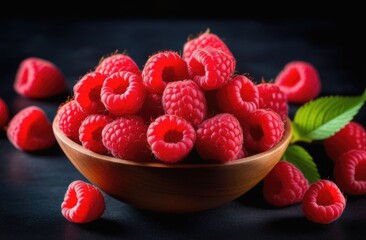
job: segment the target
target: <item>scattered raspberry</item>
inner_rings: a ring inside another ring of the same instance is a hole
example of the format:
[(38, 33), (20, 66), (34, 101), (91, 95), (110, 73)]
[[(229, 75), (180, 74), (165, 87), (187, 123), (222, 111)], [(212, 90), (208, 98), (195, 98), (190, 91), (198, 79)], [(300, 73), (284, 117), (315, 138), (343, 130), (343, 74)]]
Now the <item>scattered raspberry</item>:
[(300, 61), (295, 61), (287, 64), (281, 72), (277, 76), (275, 80), (275, 84), (279, 86), (281, 90), (285, 93), (289, 102), (300, 103), (304, 103), (310, 100), (315, 98), (319, 95), (321, 88), (321, 84), (319, 76), (317, 71), (314, 66), (309, 63)]
[(291, 163), (284, 161), (279, 161), (274, 167), (271, 171), (264, 179), (264, 183), (263, 192), (265, 200), (272, 205), (282, 207), (301, 202), (305, 192), (309, 188), (309, 183), (301, 171), (295, 166)]
[(145, 100), (142, 107), (141, 108), (138, 115), (142, 117), (146, 121), (144, 122), (150, 123), (155, 119), (160, 116), (165, 114), (162, 104), (162, 95), (148, 92), (146, 92)]
[(168, 83), (163, 93), (162, 102), (164, 109), (167, 114), (171, 114), (179, 116), (190, 122), (194, 126), (200, 123), (205, 118), (207, 110), (205, 96), (203, 92), (195, 82), (191, 80), (185, 80), (181, 81), (172, 82)]
[(284, 124), (282, 120), (279, 115), (271, 110), (259, 109), (250, 113), (247, 118), (241, 120), (241, 125), (243, 129), (243, 132), (246, 145), (246, 149), (251, 152), (263, 152), (270, 149), (276, 145), (282, 138), (284, 131)]
[(167, 83), (170, 82), (182, 80), (187, 79), (189, 75), (188, 74), (187, 65), (185, 61), (176, 53), (171, 51), (167, 51), (163, 52), (160, 52), (152, 56), (148, 59), (142, 72), (143, 81), (147, 89), (152, 93), (162, 94), (164, 90)]
[(102, 131), (105, 126), (109, 123), (112, 122), (112, 118), (108, 116), (104, 115), (97, 114), (93, 114), (86, 117), (83, 121), (79, 129), (79, 139), (82, 144), (85, 148), (97, 153), (105, 154), (109, 151), (105, 148), (102, 142)]
[(346, 206), (346, 200), (341, 192), (335, 183), (328, 180), (320, 180), (310, 185), (310, 186), (305, 193), (302, 202), (302, 209), (306, 217), (310, 220), (314, 222), (323, 224), (327, 224), (334, 221), (340, 217), (344, 210)]
[(99, 72), (107, 76), (113, 75), (111, 74), (121, 71), (128, 71), (140, 76), (142, 74), (141, 73), (137, 65), (132, 58), (124, 54), (117, 54), (110, 56), (102, 60), (98, 66), (96, 67), (95, 72)]
[(22, 61), (17, 71), (14, 87), (15, 91), (19, 94), (26, 97), (33, 98), (37, 98), (37, 99), (50, 97), (67, 91), (67, 85), (64, 77), (60, 70), (52, 63), (46, 60), (32, 57), (33, 58), (28, 58)]
[(362, 150), (366, 151), (366, 132), (363, 126), (358, 123), (354, 122), (350, 122), (343, 128), (335, 134), (324, 141), (324, 144), (327, 155), (334, 161), (336, 161), (338, 157), (350, 150), (355, 149)]
[(203, 159), (212, 160), (224, 163), (236, 159), (243, 146), (243, 134), (240, 125), (239, 121), (232, 115), (227, 113), (223, 113), (215, 116), (206, 120), (197, 126), (196, 137), (196, 142), (195, 147), (200, 155)]
[(103, 86), (101, 92), (101, 99), (107, 110), (113, 114), (118, 116), (137, 113), (142, 106), (144, 102), (145, 98), (145, 88), (143, 84), (142, 80), (140, 76), (130, 72), (123, 71), (115, 73), (110, 76), (104, 81)]
[(283, 121), (286, 121), (288, 114), (288, 107), (287, 98), (286, 96), (280, 89), (277, 85), (270, 83), (261, 83), (263, 84), (258, 84), (257, 87), (259, 95), (259, 104), (258, 108), (263, 109), (270, 109), (279, 114)]
[(55, 143), (55, 139), (52, 128), (51, 124), (47, 118), (45, 112), (41, 109), (35, 106), (30, 106), (20, 111), (12, 118), (10, 122), (7, 130), (7, 134), (8, 138), (13, 145), (17, 148), (21, 150), (28, 151), (32, 151), (43, 150), (51, 147)]
[(100, 73), (92, 72), (85, 75), (75, 84), (73, 89), (74, 91), (74, 95), (75, 99), (81, 110), (88, 114), (101, 113), (107, 111), (101, 100), (100, 94), (103, 83), (106, 78), (106, 76)]
[(90, 222), (96, 220), (102, 216), (105, 210), (105, 205), (104, 198), (100, 190), (96, 187), (80, 180), (76, 180), (69, 185), (64, 197), (64, 199), (61, 205), (62, 214), (68, 221), (76, 223), (85, 223)]
[(113, 121), (105, 126), (102, 132), (102, 141), (104, 146), (110, 151), (113, 156), (123, 159), (135, 161), (139, 161), (140, 162), (150, 158), (150, 153), (148, 148), (146, 132), (147, 132), (147, 127), (144, 122), (142, 118), (138, 116), (131, 116), (127, 117), (121, 117)]
[(235, 65), (233, 60), (230, 56), (223, 52), (219, 50), (210, 47), (195, 50), (192, 55), (188, 62), (188, 71), (191, 77), (202, 89), (206, 91), (211, 90), (218, 89), (224, 86), (229, 80), (233, 74), (235, 69)]
[(9, 111), (7, 106), (5, 102), (0, 98), (0, 130), (4, 128), (7, 124), (9, 120)]
[(339, 157), (335, 163), (334, 172), (335, 181), (341, 190), (348, 194), (353, 195), (361, 195), (366, 194), (366, 151), (362, 150), (350, 150)]
[(193, 148), (196, 136), (195, 131), (188, 121), (178, 116), (174, 115), (164, 115), (155, 119), (149, 126), (147, 133), (147, 139), (153, 153), (158, 159), (164, 162), (169, 163), (175, 163), (180, 161), (186, 156), (187, 156), (192, 149)]
[(246, 77), (242, 75), (238, 75), (231, 80), (223, 87), (217, 92), (217, 102), (219, 107), (221, 111), (231, 113), (240, 118), (244, 118), (251, 112), (258, 108), (259, 98), (258, 90), (251, 80)]
[(79, 107), (75, 100), (72, 100), (60, 107), (57, 114), (58, 118), (59, 127), (67, 137), (68, 137), (79, 144), (79, 128), (82, 122), (86, 117), (87, 116)]

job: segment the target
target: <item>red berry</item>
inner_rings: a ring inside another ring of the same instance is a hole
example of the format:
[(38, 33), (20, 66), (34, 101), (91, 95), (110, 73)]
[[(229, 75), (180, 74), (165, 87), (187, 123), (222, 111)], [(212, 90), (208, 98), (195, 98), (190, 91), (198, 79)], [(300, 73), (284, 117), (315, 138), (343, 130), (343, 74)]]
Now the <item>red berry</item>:
[(258, 91), (256, 87), (251, 80), (246, 77), (242, 75), (238, 75), (231, 80), (223, 87), (217, 92), (217, 99), (218, 105), (221, 111), (231, 113), (240, 118), (244, 118), (251, 112), (258, 108), (259, 96)]
[(48, 120), (46, 115), (44, 111), (38, 107), (34, 106), (30, 106), (20, 111), (12, 118), (10, 122), (7, 130), (7, 134), (8, 138), (13, 145), (17, 148), (21, 150), (28, 151), (32, 151), (43, 150), (51, 147), (55, 143), (55, 139), (50, 121)]
[(305, 192), (309, 187), (309, 183), (301, 171), (295, 166), (291, 163), (284, 161), (279, 161), (274, 167), (271, 171), (264, 179), (264, 183), (263, 192), (265, 200), (272, 205), (280, 207), (286, 206), (297, 203), (301, 202), (302, 199)]
[(334, 169), (334, 173), (335, 181), (341, 190), (348, 194), (353, 195), (361, 195), (366, 194), (366, 151), (362, 150), (350, 150), (339, 157), (335, 163)]
[(142, 117), (146, 121), (144, 122), (150, 123), (155, 119), (160, 116), (165, 114), (162, 104), (162, 95), (148, 92), (146, 92), (145, 100), (142, 107), (141, 108), (138, 115)]
[(324, 144), (327, 155), (334, 161), (336, 161), (338, 157), (350, 150), (355, 149), (362, 150), (366, 151), (366, 132), (363, 126), (356, 122), (349, 122), (349, 123), (342, 128), (342, 129), (332, 136), (325, 140), (324, 139)]
[(202, 49), (198, 49), (194, 51), (191, 57), (188, 61), (188, 70), (191, 77), (202, 89), (206, 91), (211, 90), (218, 89), (224, 86), (229, 80), (233, 74), (235, 69), (235, 65), (233, 60), (230, 56), (223, 52), (219, 50), (215, 49), (211, 47), (207, 47)]
[(275, 84), (279, 86), (281, 90), (285, 93), (289, 102), (300, 103), (304, 103), (310, 100), (315, 98), (319, 95), (321, 88), (321, 84), (319, 76), (317, 71), (315, 67), (309, 63), (300, 61), (295, 61), (287, 64), (281, 72), (277, 76), (275, 80)]
[(14, 87), (15, 91), (19, 94), (26, 97), (33, 98), (45, 98), (53, 96), (67, 91), (67, 85), (64, 77), (60, 70), (52, 63), (46, 60), (32, 57), (33, 58), (28, 58), (22, 61), (17, 71)]
[(195, 147), (200, 155), (203, 159), (212, 160), (224, 163), (236, 159), (243, 146), (243, 134), (240, 125), (239, 121), (232, 115), (227, 113), (223, 113), (215, 116), (206, 120), (197, 126), (196, 137), (196, 142)]
[(79, 129), (79, 139), (82, 144), (85, 148), (97, 153), (105, 154), (109, 151), (105, 148), (102, 142), (102, 131), (105, 126), (112, 121), (112, 118), (108, 116), (104, 115), (97, 114), (93, 114), (86, 117), (83, 121)]
[(96, 67), (95, 72), (98, 72), (103, 74), (107, 76), (109, 76), (117, 72), (124, 71), (131, 72), (135, 74), (140, 76), (142, 74), (141, 73), (137, 65), (132, 58), (124, 54), (117, 54), (110, 56), (102, 60), (98, 66)]
[(334, 221), (339, 218), (342, 214), (346, 206), (346, 200), (336, 184), (328, 180), (320, 180), (310, 185), (310, 186), (305, 193), (302, 202), (302, 209), (306, 217), (310, 220), (314, 222), (323, 224), (327, 224)]
[(60, 130), (68, 137), (74, 141), (78, 143), (79, 143), (79, 128), (82, 122), (87, 116), (80, 108), (74, 99), (61, 106), (57, 113), (59, 126)]
[(163, 51), (165, 52), (160, 52), (150, 57), (147, 61), (142, 72), (143, 81), (148, 91), (152, 93), (162, 94), (164, 90), (167, 83), (175, 81), (183, 80), (188, 78), (188, 74), (187, 65), (185, 61), (176, 53), (171, 51)]
[(101, 100), (100, 94), (103, 83), (106, 78), (106, 76), (100, 73), (95, 72), (91, 72), (83, 76), (74, 86), (73, 91), (74, 89), (75, 100), (81, 109), (83, 111), (88, 114), (101, 113), (107, 111)]
[(117, 116), (132, 114), (137, 113), (141, 107), (144, 102), (145, 98), (145, 88), (143, 84), (140, 76), (130, 72), (123, 71), (115, 73), (110, 76), (104, 81), (103, 86), (101, 92), (101, 99), (104, 105), (109, 112)]
[(258, 109), (250, 113), (247, 118), (241, 120), (241, 125), (243, 129), (245, 144), (246, 149), (251, 152), (262, 152), (270, 149), (276, 145), (282, 138), (284, 131), (284, 124), (282, 120), (279, 115), (271, 110)]
[(244, 158), (248, 156), (248, 154), (245, 148), (243, 146), (238, 153), (236, 157), (236, 159), (239, 159)]
[(3, 129), (7, 124), (9, 120), (9, 111), (7, 106), (5, 102), (0, 98), (0, 129)]
[(126, 117), (121, 117), (113, 121), (105, 126), (102, 132), (102, 141), (104, 146), (110, 151), (113, 156), (123, 159), (142, 162), (150, 158), (150, 153), (148, 149), (147, 138), (146, 134), (147, 128), (142, 118), (138, 116), (128, 116)]
[(205, 118), (207, 110), (205, 96), (203, 92), (195, 82), (191, 80), (184, 80), (180, 81), (172, 82), (168, 83), (163, 93), (162, 102), (164, 109), (166, 113), (179, 116), (190, 122), (194, 127), (201, 122)]
[(96, 220), (102, 216), (105, 210), (105, 205), (104, 198), (100, 190), (96, 187), (80, 180), (76, 180), (69, 185), (64, 197), (61, 207), (62, 214), (68, 221), (76, 223), (85, 223), (90, 222)]
[(286, 96), (280, 89), (277, 85), (270, 83), (261, 83), (263, 84), (258, 84), (257, 87), (259, 95), (259, 104), (258, 108), (263, 109), (270, 109), (279, 114), (283, 121), (286, 121), (288, 114), (288, 107), (287, 98)]
[(186, 156), (187, 156), (192, 149), (193, 148), (196, 136), (195, 131), (188, 121), (178, 116), (174, 115), (164, 115), (155, 119), (149, 126), (147, 133), (147, 139), (153, 153), (158, 159), (164, 162), (169, 163), (175, 163), (180, 161)]

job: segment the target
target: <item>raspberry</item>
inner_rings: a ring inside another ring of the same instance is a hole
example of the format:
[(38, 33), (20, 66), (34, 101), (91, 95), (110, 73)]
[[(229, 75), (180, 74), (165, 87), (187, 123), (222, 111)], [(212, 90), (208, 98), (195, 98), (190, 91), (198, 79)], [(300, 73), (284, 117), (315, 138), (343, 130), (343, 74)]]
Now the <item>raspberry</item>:
[(96, 187), (80, 180), (76, 180), (69, 185), (64, 197), (61, 207), (62, 214), (68, 221), (76, 223), (85, 223), (93, 221), (101, 217), (105, 210), (105, 203), (104, 198), (100, 190)]
[(212, 160), (224, 163), (236, 159), (243, 146), (243, 134), (240, 125), (239, 121), (232, 115), (227, 113), (223, 113), (215, 116), (206, 120), (197, 126), (196, 136), (197, 135), (195, 147), (200, 155), (203, 159)]
[(236, 159), (239, 159), (244, 158), (248, 156), (248, 154), (244, 147), (242, 147), (238, 153), (236, 157)]
[(247, 118), (241, 120), (241, 124), (243, 131), (246, 149), (251, 152), (262, 152), (270, 149), (276, 145), (282, 138), (284, 131), (284, 124), (279, 115), (271, 110), (258, 109), (250, 113)]
[(112, 121), (112, 118), (106, 115), (94, 114), (95, 115), (90, 115), (85, 118), (82, 123), (79, 129), (79, 139), (82, 144), (85, 148), (97, 153), (105, 154), (109, 151), (105, 148), (102, 142), (102, 131), (105, 126)]
[(310, 220), (314, 222), (323, 224), (327, 224), (339, 218), (343, 212), (346, 206), (346, 200), (341, 192), (335, 183), (328, 180), (320, 180), (310, 185), (310, 186), (305, 193), (302, 202), (302, 209), (306, 217)]
[(73, 89), (74, 91), (75, 99), (81, 110), (88, 114), (101, 113), (107, 111), (101, 100), (100, 94), (103, 83), (106, 78), (106, 76), (100, 73), (92, 72), (85, 75), (75, 84)]
[(196, 136), (195, 131), (188, 121), (178, 116), (174, 115), (170, 115), (166, 114), (168, 115), (163, 115), (155, 119), (149, 126), (147, 133), (147, 140), (151, 148), (151, 150), (158, 160), (168, 163), (175, 163), (180, 161), (186, 156), (187, 156), (192, 149), (193, 148)]
[(350, 150), (355, 149), (362, 150), (366, 151), (366, 132), (363, 126), (356, 122), (350, 122), (346, 125), (339, 131), (332, 136), (324, 140), (324, 144), (327, 155), (334, 161), (336, 161), (338, 157)]
[(216, 35), (207, 31), (206, 32), (200, 35), (196, 38), (188, 40), (184, 45), (183, 48), (183, 60), (188, 61), (195, 50), (207, 47), (211, 47), (219, 50), (226, 53), (227, 54), (233, 59), (235, 66), (235, 59), (233, 55), (225, 43)]
[(5, 102), (0, 98), (0, 129), (3, 129), (5, 127), (9, 120), (9, 113), (8, 108)]
[(147, 128), (142, 118), (138, 116), (130, 116), (126, 117), (121, 117), (113, 121), (105, 126), (102, 132), (102, 141), (104, 146), (110, 151), (113, 156), (123, 159), (135, 161), (144, 161), (150, 157), (150, 153), (148, 149), (147, 138), (146, 136)]
[(321, 88), (321, 84), (319, 76), (316, 68), (309, 63), (300, 61), (295, 61), (289, 63), (285, 65), (284, 69), (278, 74), (275, 80), (275, 84), (279, 86), (281, 90), (285, 93), (289, 102), (298, 103), (304, 103), (310, 100), (315, 98), (319, 95)]
[(75, 100), (72, 100), (60, 107), (57, 114), (58, 118), (59, 127), (62, 132), (68, 137), (74, 141), (78, 143), (79, 143), (79, 128), (82, 122), (87, 116), (79, 107)]
[(286, 96), (280, 89), (277, 85), (270, 83), (261, 83), (263, 84), (258, 84), (257, 87), (259, 95), (259, 103), (258, 108), (263, 109), (270, 109), (279, 114), (283, 121), (286, 121), (288, 114), (288, 107), (287, 98)]
[(241, 74), (235, 77), (217, 92), (217, 100), (219, 108), (224, 112), (231, 113), (240, 118), (244, 118), (251, 112), (258, 108), (259, 96), (258, 91), (256, 87), (251, 80)]
[(34, 106), (30, 106), (20, 111), (12, 118), (10, 122), (7, 130), (7, 134), (8, 138), (13, 145), (17, 148), (21, 150), (28, 151), (32, 151), (43, 150), (51, 147), (55, 142), (55, 138), (53, 133), (51, 124), (46, 115), (44, 111), (38, 107)]
[(155, 119), (160, 116), (165, 114), (162, 104), (162, 95), (148, 92), (146, 92), (145, 100), (139, 112), (139, 116), (144, 117), (142, 118), (146, 121), (144, 122), (150, 123)]
[(194, 126), (200, 123), (205, 117), (207, 111), (205, 95), (199, 87), (194, 81), (190, 80), (185, 80), (181, 81), (172, 82), (168, 83), (163, 93), (162, 102), (164, 109), (167, 114), (171, 114), (179, 116), (190, 122)]
[(362, 150), (350, 150), (339, 157), (335, 163), (334, 172), (335, 181), (341, 190), (348, 194), (353, 195), (361, 195), (366, 194), (366, 151)]
[(99, 72), (107, 76), (113, 75), (111, 74), (121, 71), (126, 71), (134, 73), (140, 77), (141, 73), (137, 65), (132, 58), (124, 54), (116, 54), (111, 56), (110, 56), (102, 60), (98, 66), (96, 67), (95, 72)]
[(19, 94), (26, 97), (39, 99), (54, 96), (67, 91), (67, 85), (65, 79), (63, 75), (57, 67), (52, 63), (46, 60), (32, 57), (33, 58), (28, 58), (22, 61), (17, 71), (14, 86), (15, 91)]
[(143, 84), (140, 76), (130, 72), (123, 71), (115, 73), (110, 76), (104, 81), (103, 86), (101, 92), (101, 99), (106, 108), (113, 114), (118, 116), (137, 113), (141, 107), (144, 102), (145, 98), (145, 88)]
[(193, 52), (191, 57), (188, 61), (188, 71), (191, 77), (202, 89), (206, 91), (211, 90), (218, 89), (224, 86), (228, 82), (230, 78), (233, 74), (235, 69), (235, 65), (233, 60), (230, 56), (223, 52), (219, 50), (215, 49), (211, 47), (207, 47), (202, 49), (198, 49)]
[(189, 75), (188, 74), (187, 65), (185, 61), (176, 53), (171, 51), (166, 51), (155, 54), (148, 59), (142, 72), (142, 77), (145, 85), (148, 90), (152, 93), (162, 94), (164, 90), (167, 83), (170, 82), (182, 80), (187, 79)]
[(297, 167), (290, 163), (285, 161), (279, 161), (274, 167), (268, 175), (264, 178), (264, 182), (263, 191), (264, 197), (268, 203), (275, 206), (282, 207), (301, 202), (305, 192), (309, 188), (309, 183), (301, 171)]

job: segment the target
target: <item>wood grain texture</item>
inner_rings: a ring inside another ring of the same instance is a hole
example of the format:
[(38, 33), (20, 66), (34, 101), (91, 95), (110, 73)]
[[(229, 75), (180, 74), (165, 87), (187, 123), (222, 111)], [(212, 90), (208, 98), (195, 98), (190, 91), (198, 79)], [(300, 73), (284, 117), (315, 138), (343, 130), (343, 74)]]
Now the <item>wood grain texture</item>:
[(139, 208), (161, 212), (170, 212), (174, 213), (195, 212), (216, 207), (231, 201), (244, 194), (262, 180), (280, 159), (289, 144), (292, 135), (290, 119), (287, 121), (285, 133), (282, 140), (271, 150), (224, 164), (187, 164), (139, 163), (120, 159), (91, 152), (66, 137), (59, 128), (56, 116), (53, 122), (53, 130), (58, 143), (68, 158), (83, 176), (106, 193), (115, 198)]

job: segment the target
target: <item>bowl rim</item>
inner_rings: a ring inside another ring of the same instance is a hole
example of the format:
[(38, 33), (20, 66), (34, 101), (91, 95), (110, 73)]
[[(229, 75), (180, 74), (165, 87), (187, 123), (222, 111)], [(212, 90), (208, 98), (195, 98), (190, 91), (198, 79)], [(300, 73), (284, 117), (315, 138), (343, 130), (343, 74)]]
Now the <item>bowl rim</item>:
[(282, 139), (274, 147), (269, 150), (257, 154), (224, 163), (173, 163), (145, 162), (138, 162), (101, 154), (93, 152), (85, 148), (81, 145), (75, 142), (63, 134), (61, 130), (58, 125), (58, 116), (56, 115), (52, 123), (52, 128), (56, 139), (61, 141), (68, 146), (76, 151), (83, 153), (81, 154), (89, 155), (100, 160), (114, 163), (119, 164), (123, 164), (127, 165), (144, 167), (161, 168), (209, 168), (216, 167), (233, 166), (254, 161), (271, 154), (279, 149), (288, 142), (289, 142), (292, 136), (292, 126), (291, 120), (287, 117), (285, 124), (285, 130)]

